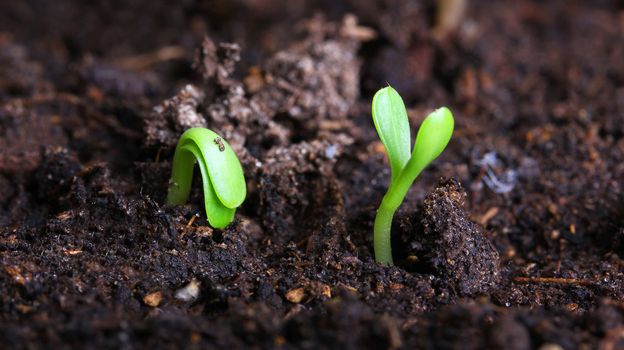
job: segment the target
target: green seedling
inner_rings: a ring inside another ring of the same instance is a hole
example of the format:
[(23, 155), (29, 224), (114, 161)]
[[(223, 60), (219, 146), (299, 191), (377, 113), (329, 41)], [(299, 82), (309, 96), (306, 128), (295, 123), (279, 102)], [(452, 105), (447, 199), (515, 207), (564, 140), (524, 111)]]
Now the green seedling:
[(228, 143), (216, 133), (206, 128), (191, 128), (184, 132), (178, 142), (174, 155), (172, 173), (168, 190), (167, 203), (173, 205), (177, 205), (186, 203), (190, 194), (195, 162), (199, 165), (203, 186), (205, 210), (209, 224), (215, 228), (223, 228), (233, 221), (236, 210), (242, 203), (246, 196), (246, 183), (241, 165), (236, 155)]
[(447, 145), (453, 133), (454, 121), (452, 114), (448, 108), (444, 107), (438, 109), (428, 115), (421, 125), (416, 137), (413, 151), (410, 153), (411, 143), (410, 127), (405, 106), (401, 97), (391, 86), (379, 90), (374, 96), (372, 104), (372, 115), (376, 130), (385, 148), (389, 160), (391, 171), (391, 182), (376, 214), (374, 225), (374, 246), (375, 258), (377, 262), (386, 265), (393, 265), (391, 245), (391, 227), (394, 214), (403, 201), (408, 191), (416, 178), (424, 168), (440, 155)]

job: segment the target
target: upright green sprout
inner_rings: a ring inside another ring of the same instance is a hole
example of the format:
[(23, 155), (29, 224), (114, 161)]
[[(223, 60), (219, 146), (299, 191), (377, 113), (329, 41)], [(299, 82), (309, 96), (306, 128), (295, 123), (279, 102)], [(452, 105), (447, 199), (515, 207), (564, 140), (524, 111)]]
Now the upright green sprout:
[(405, 106), (399, 94), (391, 86), (379, 90), (374, 96), (372, 104), (372, 115), (375, 127), (387, 153), (391, 169), (391, 182), (377, 212), (374, 224), (374, 246), (375, 258), (378, 263), (389, 265), (393, 264), (391, 245), (391, 229), (393, 217), (396, 211), (401, 204), (414, 181), (424, 168), (442, 153), (451, 138), (454, 126), (454, 120), (452, 114), (448, 108), (442, 107), (429, 114), (422, 124), (417, 134), (412, 154), (410, 154), (411, 142), (410, 127)]
[(246, 184), (241, 165), (236, 155), (228, 143), (216, 133), (208, 129), (202, 128), (191, 128), (184, 132), (179, 140), (174, 154), (172, 174), (168, 191), (167, 203), (173, 205), (184, 204), (188, 199), (190, 193), (195, 162), (199, 165), (203, 186), (205, 210), (209, 224), (216, 228), (224, 228), (233, 220), (237, 207), (241, 205), (246, 196)]

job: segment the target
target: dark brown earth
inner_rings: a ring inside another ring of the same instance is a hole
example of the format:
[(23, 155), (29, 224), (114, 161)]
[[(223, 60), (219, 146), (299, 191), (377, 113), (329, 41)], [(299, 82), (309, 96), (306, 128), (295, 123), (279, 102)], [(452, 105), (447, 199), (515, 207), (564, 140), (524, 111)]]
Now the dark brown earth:
[[(291, 348), (624, 349), (624, 6), (619, 1), (469, 1), (463, 14), (458, 2), (362, 1), (145, 1), (0, 1), (0, 348)], [(383, 149), (376, 136), (369, 113), (372, 93), (389, 82), (404, 96), (413, 126), (437, 106), (447, 105), (455, 112), (456, 130), (447, 151), (419, 178), (395, 218), (393, 244), (397, 267), (379, 267), (372, 258), (372, 221), (390, 176)], [(173, 149), (180, 134), (191, 126), (207, 126), (224, 136), (239, 155), (247, 177), (248, 195), (233, 224), (223, 231), (207, 226), (198, 182), (189, 205), (174, 207), (164, 205)]]

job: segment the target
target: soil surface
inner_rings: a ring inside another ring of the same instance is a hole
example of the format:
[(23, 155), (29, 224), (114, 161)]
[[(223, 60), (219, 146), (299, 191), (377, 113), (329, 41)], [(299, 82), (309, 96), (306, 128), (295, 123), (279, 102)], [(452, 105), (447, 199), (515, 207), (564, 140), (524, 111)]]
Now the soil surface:
[[(0, 348), (230, 348), (545, 349), (624, 349), (624, 6), (619, 1), (354, 1), (113, 1), (1, 1), (0, 5)], [(395, 217), (393, 231), (394, 268), (375, 264), (372, 249), (372, 222), (390, 177), (389, 168), (370, 116), (371, 96), (388, 82), (404, 96), (412, 126), (417, 125), (429, 111), (446, 104), (455, 114), (457, 128), (446, 152), (421, 175)], [(241, 158), (249, 195), (226, 230), (212, 230), (206, 222), (198, 180), (187, 206), (164, 205), (174, 146), (185, 128), (206, 126), (224, 136)]]

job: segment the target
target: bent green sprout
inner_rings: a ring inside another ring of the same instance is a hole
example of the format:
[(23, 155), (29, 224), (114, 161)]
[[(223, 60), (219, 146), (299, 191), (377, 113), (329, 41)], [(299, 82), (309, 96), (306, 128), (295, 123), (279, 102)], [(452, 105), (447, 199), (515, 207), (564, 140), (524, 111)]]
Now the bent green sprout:
[(372, 115), (376, 130), (385, 148), (389, 160), (391, 171), (391, 179), (389, 187), (381, 203), (376, 215), (374, 225), (374, 246), (375, 258), (377, 262), (386, 265), (393, 265), (391, 245), (391, 227), (394, 214), (403, 201), (408, 191), (416, 178), (424, 168), (440, 155), (447, 145), (453, 133), (454, 121), (451, 111), (447, 107), (442, 107), (429, 114), (421, 125), (417, 134), (412, 154), (410, 154), (411, 142), (410, 127), (405, 106), (399, 94), (391, 86), (379, 90), (374, 96), (372, 104)]
[(215, 228), (223, 228), (233, 221), (236, 210), (242, 203), (246, 196), (246, 184), (241, 165), (236, 155), (228, 143), (216, 133), (208, 129), (202, 128), (191, 128), (184, 132), (178, 142), (174, 155), (172, 173), (168, 191), (167, 204), (176, 205), (187, 203), (190, 193), (195, 162), (199, 165), (203, 186), (205, 210), (209, 224)]

